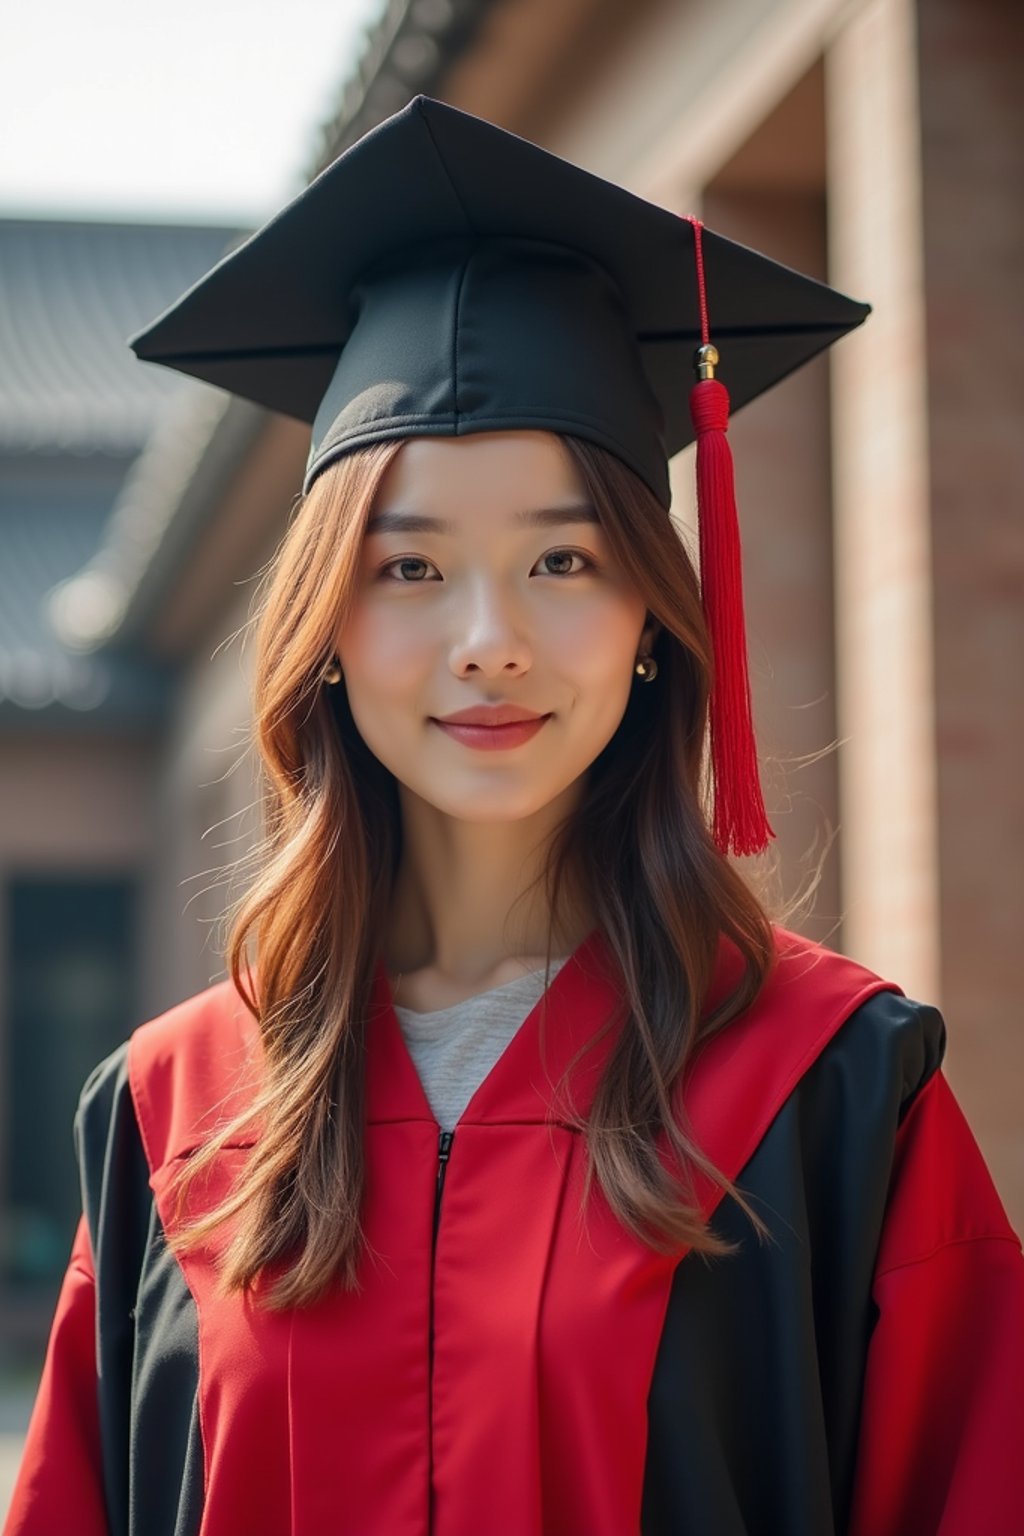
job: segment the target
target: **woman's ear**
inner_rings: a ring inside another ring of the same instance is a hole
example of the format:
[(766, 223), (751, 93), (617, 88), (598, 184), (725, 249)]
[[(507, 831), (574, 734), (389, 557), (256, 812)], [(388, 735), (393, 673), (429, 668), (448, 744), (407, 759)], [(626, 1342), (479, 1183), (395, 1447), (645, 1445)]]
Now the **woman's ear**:
[(654, 644), (663, 627), (660, 621), (654, 618), (648, 613), (646, 623), (640, 638), (640, 646), (641, 654), (650, 654)]

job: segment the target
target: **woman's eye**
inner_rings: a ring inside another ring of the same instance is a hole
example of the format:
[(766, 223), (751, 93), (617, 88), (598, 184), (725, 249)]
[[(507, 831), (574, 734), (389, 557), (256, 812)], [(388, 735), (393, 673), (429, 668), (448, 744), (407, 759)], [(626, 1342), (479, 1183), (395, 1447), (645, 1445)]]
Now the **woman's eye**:
[[(542, 557), (542, 562), (546, 568), (545, 574), (556, 575), (581, 575), (585, 569), (594, 569), (594, 562), (580, 552), (568, 549), (552, 551)], [(572, 564), (574, 560), (582, 562), (582, 566), (576, 569), (572, 569)]]
[[(557, 576), (575, 576), (595, 568), (595, 562), (580, 552), (569, 549), (551, 551), (541, 557), (542, 574)], [(427, 571), (438, 569), (422, 557), (399, 557), (384, 565), (379, 573), (383, 579), (404, 584), (418, 583), (428, 579)], [(575, 569), (572, 562), (579, 562)]]
[[(390, 562), (381, 569), (381, 574), (386, 578), (409, 584), (423, 580), (425, 570), (431, 563), (419, 557), (402, 557)], [(389, 575), (393, 570), (397, 574), (393, 576)]]

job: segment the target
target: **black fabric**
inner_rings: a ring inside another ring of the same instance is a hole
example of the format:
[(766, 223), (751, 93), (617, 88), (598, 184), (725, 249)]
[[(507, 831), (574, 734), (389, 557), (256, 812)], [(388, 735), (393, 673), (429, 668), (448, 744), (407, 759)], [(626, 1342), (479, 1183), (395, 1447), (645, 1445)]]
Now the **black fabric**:
[(111, 1536), (197, 1536), (202, 1515), (203, 1453), (198, 1420), (198, 1328), (195, 1305), (180, 1267), (168, 1251), (148, 1181), (148, 1171), (127, 1079), (127, 1042), (97, 1066), (82, 1090), (75, 1127), (84, 1203), (92, 1243), (97, 1283), (97, 1384), (103, 1452), (104, 1487)]
[[(759, 1244), (741, 1210), (726, 1196), (712, 1221), (719, 1234), (741, 1244), (737, 1256), (706, 1262), (691, 1254), (676, 1271), (651, 1383), (641, 1536), (844, 1536), (851, 1494), (866, 1352), (874, 1320), (870, 1289), (890, 1177), (896, 1130), (911, 1102), (941, 1064), (947, 1036), (938, 1010), (883, 991), (852, 1013), (790, 1095), (736, 1182), (772, 1230), (774, 1244)], [(111, 1536), (198, 1536), (202, 1514), (203, 1455), (197, 1420), (198, 1356), (196, 1313), (180, 1267), (168, 1254), (156, 1215), (126, 1079), (124, 1045), (95, 1070), (84, 1090), (76, 1123), (86, 1207), (97, 1262), (99, 1393)]]
[(896, 1131), (910, 1103), (940, 1065), (945, 1051), (946, 1029), (937, 1009), (882, 991), (853, 1013), (789, 1096), (736, 1185), (773, 1232), (774, 1245), (760, 1242), (739, 1206), (726, 1194), (711, 1223), (720, 1236), (741, 1246), (740, 1255), (705, 1261), (691, 1254), (676, 1271), (649, 1394), (649, 1437), (643, 1508), (643, 1536), (845, 1536), (851, 1499), (867, 1346), (877, 1311), (869, 1295), (889, 1186)]
[(619, 456), (644, 479), (657, 474), (657, 494), (667, 498), (661, 409), (645, 375), (618, 289), (599, 265), (586, 256), (539, 240), (458, 240), (420, 251), (414, 269), (401, 256), (363, 276), (352, 289), (357, 319), (313, 423), (314, 450), (305, 483), (340, 454), (372, 441), (421, 433), (461, 434), (492, 429), (536, 428), (586, 436)]
[[(365, 443), (405, 435), (454, 435), (496, 428), (530, 427), (572, 433), (611, 448), (669, 505), (667, 460), (694, 438), (687, 401), (701, 332), (693, 227), (687, 220), (472, 114), (420, 94), (346, 150), (304, 190), (128, 343), (140, 359), (161, 363), (314, 425), (304, 487), (335, 457)], [(711, 332), (734, 409), (750, 401), (864, 320), (870, 307), (706, 229), (703, 244)]]

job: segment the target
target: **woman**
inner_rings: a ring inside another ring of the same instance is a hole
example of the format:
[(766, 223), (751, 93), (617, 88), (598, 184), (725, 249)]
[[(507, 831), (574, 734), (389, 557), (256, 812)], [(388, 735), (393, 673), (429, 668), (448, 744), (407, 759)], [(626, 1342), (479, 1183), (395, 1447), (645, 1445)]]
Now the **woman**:
[[(720, 426), (701, 422), (702, 584), (668, 518), (667, 458), (681, 443), (678, 354), (693, 352), (694, 320), (644, 324), (642, 305), (677, 303), (682, 248), (717, 272), (727, 322), (729, 261), (742, 297), (753, 261), (762, 307), (778, 292), (796, 341), (734, 338), (736, 393), (747, 399), (864, 315), (853, 305), (464, 115), (420, 97), (358, 145), (134, 343), (136, 350), (313, 420), (313, 442), (302, 495), (269, 576), (258, 619), (254, 715), (268, 785), (266, 847), (258, 876), (234, 912), (227, 979), (140, 1028), (86, 1083), (76, 1124), (85, 1201), (7, 1531), (245, 1536), (698, 1533), (1007, 1533), (1019, 1528), (1024, 1275), (1020, 1246), (941, 1068), (946, 1033), (939, 1014), (858, 965), (774, 926), (726, 855), (764, 841), (734, 641), (741, 633)], [(387, 231), (356, 217), (351, 252), (328, 217), (389, 186)], [(811, 342), (799, 305), (834, 306)]]

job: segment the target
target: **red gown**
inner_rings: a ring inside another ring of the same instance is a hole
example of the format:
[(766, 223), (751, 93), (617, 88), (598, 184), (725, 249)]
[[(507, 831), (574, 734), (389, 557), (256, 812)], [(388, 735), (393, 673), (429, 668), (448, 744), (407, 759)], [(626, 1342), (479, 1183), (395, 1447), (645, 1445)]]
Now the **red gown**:
[[(561, 1068), (617, 1005), (621, 986), (609, 949), (596, 931), (572, 955), (538, 1004), (475, 1093), (452, 1133), (440, 1133), (398, 1027), (382, 967), (367, 1035), (367, 1257), (360, 1296), (334, 1291), (312, 1308), (267, 1314), (255, 1299), (219, 1298), (209, 1249), (175, 1261), (162, 1242), (173, 1170), (218, 1115), (239, 1102), (239, 1072), (259, 1049), (253, 1022), (225, 981), (145, 1024), (89, 1078), (76, 1122), (85, 1207), (60, 1300), (6, 1536), (626, 1536), (743, 1536), (1011, 1536), (1024, 1531), (1024, 1260), (981, 1154), (941, 1069), (946, 1034), (940, 1015), (849, 960), (778, 929), (779, 963), (755, 1005), (699, 1051), (680, 1088), (693, 1133), (715, 1164), (738, 1182), (774, 1235), (761, 1244), (736, 1204), (703, 1179), (698, 1190), (717, 1231), (741, 1244), (736, 1256), (708, 1262), (686, 1252), (658, 1255), (620, 1228), (597, 1187), (584, 1226), (578, 1216), (583, 1137), (548, 1114)], [(576, 1103), (585, 1109), (611, 1042), (609, 1035), (573, 1077)], [(203, 1200), (223, 1192), (252, 1145), (225, 1149)], [(734, 962), (723, 948), (719, 986)]]

